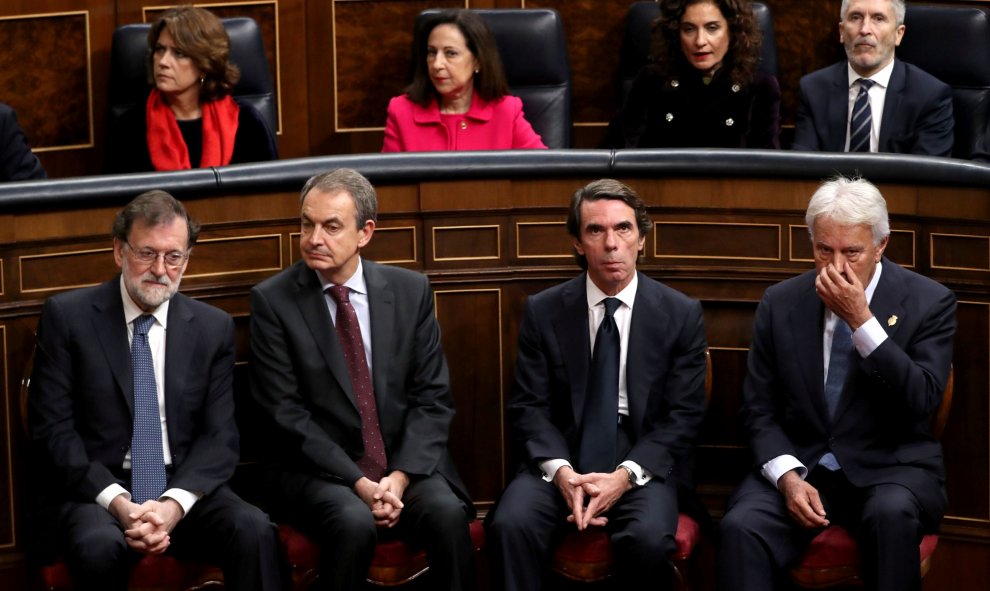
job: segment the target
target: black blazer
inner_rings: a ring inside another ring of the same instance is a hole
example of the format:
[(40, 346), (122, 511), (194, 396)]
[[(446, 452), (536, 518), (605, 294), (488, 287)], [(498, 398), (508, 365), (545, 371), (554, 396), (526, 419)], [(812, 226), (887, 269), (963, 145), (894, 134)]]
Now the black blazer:
[[(355, 461), (364, 454), (359, 410), (320, 281), (315, 273), (301, 261), (254, 287), (251, 293), (252, 395), (272, 421), (271, 443), (267, 460), (279, 468), (318, 475), (351, 487), (363, 474)], [(414, 478), (440, 473), (470, 506), (468, 494), (447, 452), (448, 428), (454, 414), (446, 361), (441, 347), (439, 327), (434, 314), (433, 296), (427, 277), (416, 272), (362, 260), (370, 305), (373, 383), (389, 470), (402, 470)]]
[(852, 484), (862, 487), (895, 482), (915, 492), (928, 514), (939, 517), (944, 509), (942, 448), (929, 431), (930, 415), (938, 405), (947, 381), (952, 357), (956, 298), (946, 287), (883, 258), (883, 271), (869, 307), (889, 336), (870, 356), (854, 363), (833, 420), (829, 421), (824, 399), (823, 334), (825, 308), (815, 291), (815, 271), (811, 271), (768, 288), (757, 310), (743, 393), (742, 419), (748, 431), (757, 466), (783, 454), (793, 455), (811, 471), (823, 454), (832, 450)]
[[(30, 389), (29, 406), (32, 437), (48, 456), (65, 492), (65, 500), (92, 502), (103, 489), (115, 482), (128, 489), (131, 484), (121, 479), (121, 467), (131, 441), (133, 426), (133, 395), (129, 345), (118, 277), (103, 284), (56, 295), (45, 302), (38, 328), (38, 342)], [(231, 316), (220, 310), (177, 293), (169, 303), (165, 366), (165, 408), (173, 471), (167, 486), (208, 494), (231, 478), (239, 458), (239, 439), (235, 423), (232, 378), (234, 362), (234, 328)]]
[[(937, 156), (950, 156), (953, 148), (953, 132), (952, 91), (950, 87), (919, 68), (895, 58), (894, 66), (885, 98), (878, 148), (879, 152), (904, 153)], [(844, 151), (848, 131), (849, 85), (846, 60), (801, 77), (800, 86), (800, 101), (792, 150), (840, 152)]]
[(707, 86), (696, 69), (676, 77), (660, 76), (652, 65), (642, 68), (634, 81), (626, 102), (610, 124), (602, 144), (603, 148), (661, 148), (690, 147), (779, 149), (780, 119), (779, 115), (780, 89), (776, 78), (757, 71), (749, 85), (737, 85), (721, 69)]
[(39, 160), (31, 151), (24, 133), (17, 122), (16, 115), (12, 108), (0, 102), (0, 182), (45, 179), (47, 176)]
[[(625, 459), (634, 461), (662, 480), (670, 478), (684, 487), (693, 487), (693, 464), (695, 440), (705, 409), (706, 346), (701, 304), (639, 272), (639, 284), (633, 308), (627, 355), (626, 374), (633, 446)], [(553, 458), (569, 459), (577, 448), (591, 356), (585, 274), (528, 298), (520, 332), (514, 386), (508, 410), (515, 441), (523, 447), (527, 469), (536, 470), (536, 462)]]

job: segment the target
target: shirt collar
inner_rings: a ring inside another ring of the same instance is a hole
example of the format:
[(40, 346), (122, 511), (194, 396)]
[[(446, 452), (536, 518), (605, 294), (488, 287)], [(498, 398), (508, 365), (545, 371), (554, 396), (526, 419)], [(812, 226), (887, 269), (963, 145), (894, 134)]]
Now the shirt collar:
[(868, 285), (865, 289), (865, 296), (868, 303), (870, 303), (879, 281), (882, 271), (882, 262), (877, 262), (875, 268), (873, 275)]
[[(866, 78), (874, 82), (881, 88), (887, 88), (891, 77), (895, 61), (893, 58), (886, 66), (872, 76)], [(857, 83), (859, 79), (864, 77), (858, 75), (847, 60), (847, 65), (848, 83), (850, 88)]]
[[(137, 318), (147, 313), (140, 308), (131, 298), (125, 287), (123, 275), (121, 274), (119, 282), (121, 296), (125, 317), (125, 322), (129, 325)], [(167, 300), (151, 313), (163, 328), (167, 328), (167, 319), (170, 300)]]
[(616, 297), (629, 308), (632, 309), (638, 286), (638, 272), (635, 272), (629, 284), (615, 296), (608, 296), (591, 280), (590, 275), (586, 274), (586, 288), (587, 300), (589, 309), (599, 304), (607, 297)]
[[(363, 261), (359, 255), (357, 267), (353, 275), (342, 284), (347, 287), (352, 291), (366, 295), (367, 291), (366, 281), (363, 272)], [(323, 293), (331, 287), (337, 285), (327, 280), (318, 272), (314, 270), (321, 285)]]

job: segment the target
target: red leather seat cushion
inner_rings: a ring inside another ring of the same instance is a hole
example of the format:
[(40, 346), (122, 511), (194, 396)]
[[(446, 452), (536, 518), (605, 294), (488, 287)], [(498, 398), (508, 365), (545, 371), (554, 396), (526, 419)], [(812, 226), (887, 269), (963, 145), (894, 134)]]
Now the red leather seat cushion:
[[(827, 569), (845, 567), (858, 567), (861, 559), (858, 545), (849, 533), (840, 526), (831, 526), (819, 533), (811, 542), (795, 568), (818, 569)], [(938, 543), (938, 535), (925, 535), (919, 547), (920, 558), (923, 561), (931, 555)]]
[[(223, 582), (222, 572), (219, 568), (200, 563), (177, 559), (171, 556), (154, 555), (156, 556), (144, 556), (131, 571), (128, 587), (151, 591), (173, 589), (186, 589), (199, 586), (210, 581)], [(45, 589), (56, 591), (63, 590), (68, 591), (73, 588), (67, 564), (63, 560), (54, 564), (45, 566), (40, 569), (40, 577)]]

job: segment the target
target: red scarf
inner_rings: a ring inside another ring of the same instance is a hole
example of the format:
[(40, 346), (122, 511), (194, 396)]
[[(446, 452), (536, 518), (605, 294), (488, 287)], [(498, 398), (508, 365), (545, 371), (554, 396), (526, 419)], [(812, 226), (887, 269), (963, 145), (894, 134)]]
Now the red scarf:
[[(188, 150), (173, 112), (163, 99), (161, 93), (156, 89), (152, 89), (146, 104), (147, 143), (152, 163), (155, 169), (161, 171), (191, 169)], [(239, 106), (229, 95), (224, 98), (202, 104), (202, 126), (203, 146), (200, 166), (204, 168), (229, 164), (232, 158), (238, 124)]]

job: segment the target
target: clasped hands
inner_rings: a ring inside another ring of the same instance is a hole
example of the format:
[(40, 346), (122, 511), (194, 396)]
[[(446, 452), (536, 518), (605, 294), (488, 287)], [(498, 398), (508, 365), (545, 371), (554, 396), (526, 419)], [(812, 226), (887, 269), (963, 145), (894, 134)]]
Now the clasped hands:
[(161, 500), (148, 500), (141, 504), (133, 503), (123, 495), (117, 495), (110, 504), (109, 510), (123, 527), (125, 540), (131, 550), (145, 554), (162, 554), (170, 545), (170, 533), (184, 515), (184, 511), (176, 500), (166, 497)]
[(604, 515), (626, 491), (632, 488), (626, 470), (621, 467), (611, 473), (597, 473), (579, 474), (569, 466), (561, 466), (554, 476), (553, 481), (564, 498), (572, 514), (567, 516), (567, 521), (575, 524), (580, 531), (590, 526), (604, 526), (608, 520)]
[(396, 525), (404, 505), (401, 500), (405, 490), (409, 484), (409, 478), (404, 472), (397, 470), (384, 477), (377, 483), (363, 476), (354, 485), (355, 492), (368, 507), (371, 511), (377, 526), (390, 528)]

